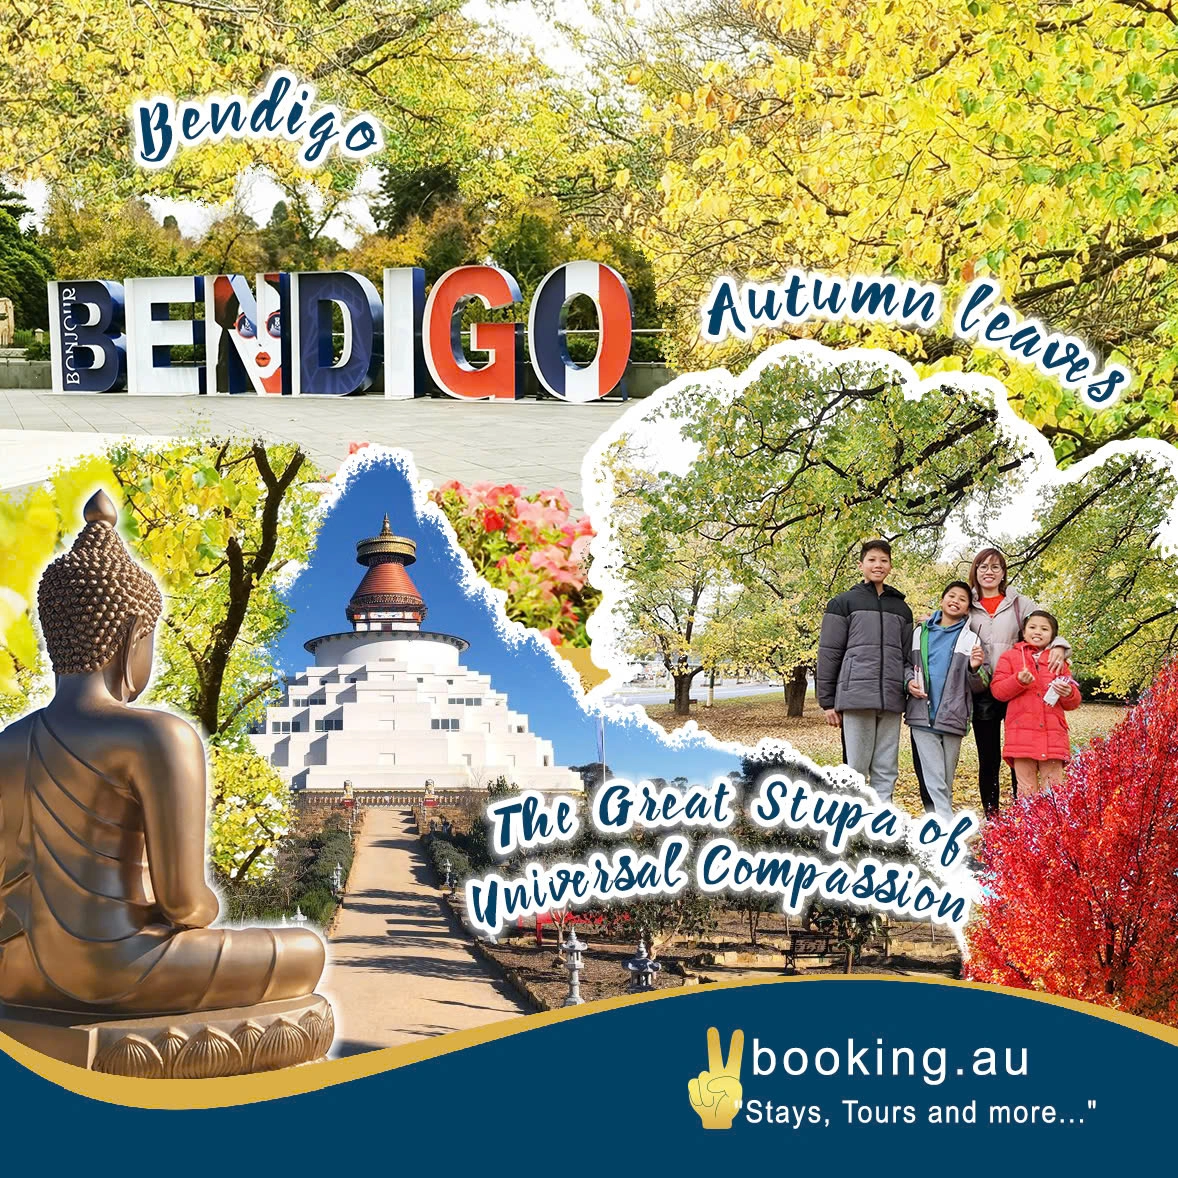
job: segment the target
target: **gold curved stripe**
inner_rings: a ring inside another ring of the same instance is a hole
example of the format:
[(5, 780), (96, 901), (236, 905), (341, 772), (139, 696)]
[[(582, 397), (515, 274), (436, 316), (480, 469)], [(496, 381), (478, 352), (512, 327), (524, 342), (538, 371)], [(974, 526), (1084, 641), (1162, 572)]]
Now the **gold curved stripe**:
[(97, 1073), (57, 1061), (0, 1034), (0, 1050), (41, 1077), (73, 1093), (102, 1102), (147, 1109), (200, 1109), (230, 1107), (299, 1095), (378, 1074), (568, 1020), (588, 1017), (625, 1006), (697, 995), (718, 990), (777, 984), (802, 984), (861, 981), (932, 985), (990, 992), (1061, 1007), (1107, 1021), (1178, 1046), (1178, 1029), (1136, 1016), (1078, 1000), (1007, 987), (937, 978), (898, 977), (893, 975), (860, 974), (847, 976), (746, 979), (660, 991), (639, 997), (627, 995), (511, 1019), (345, 1058), (260, 1074), (205, 1080), (144, 1080)]

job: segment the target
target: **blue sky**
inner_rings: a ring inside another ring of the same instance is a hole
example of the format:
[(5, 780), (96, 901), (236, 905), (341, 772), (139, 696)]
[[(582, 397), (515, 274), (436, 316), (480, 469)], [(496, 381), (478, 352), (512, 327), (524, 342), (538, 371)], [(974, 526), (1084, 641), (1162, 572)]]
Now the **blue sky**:
[[(532, 731), (552, 741), (558, 764), (571, 765), (597, 761), (597, 717), (587, 714), (544, 650), (545, 640), (537, 636), (515, 644), (496, 630), (492, 605), (461, 590), (459, 555), (439, 527), (416, 517), (409, 482), (396, 463), (371, 464), (349, 481), (347, 489), (325, 519), (311, 563), (293, 584), (287, 598), (294, 609), (287, 631), (275, 649), (276, 663), (288, 675), (302, 670), (312, 661), (302, 643), (318, 635), (351, 630), (343, 610), (365, 570), (356, 561), (356, 541), (377, 534), (387, 511), (394, 531), (417, 541), (417, 561), (408, 570), (429, 608), (424, 628), (461, 636), (471, 644), (461, 661), (470, 668), (490, 676), (494, 687), (507, 693), (511, 707), (528, 715)], [(709, 749), (702, 739), (685, 748), (668, 748), (659, 736), (634, 725), (606, 721), (606, 761), (615, 774), (635, 780), (653, 776), (708, 781), (740, 766), (734, 755)]]

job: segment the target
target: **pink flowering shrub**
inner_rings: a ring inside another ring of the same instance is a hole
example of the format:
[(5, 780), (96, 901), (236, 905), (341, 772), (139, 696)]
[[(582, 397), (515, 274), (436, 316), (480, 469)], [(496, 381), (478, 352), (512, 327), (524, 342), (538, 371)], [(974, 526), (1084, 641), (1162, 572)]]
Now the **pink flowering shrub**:
[(507, 613), (513, 619), (541, 631), (555, 645), (589, 646), (585, 624), (600, 598), (600, 593), (587, 584), (587, 551), (593, 532), (587, 516), (572, 518), (566, 494), (558, 488), (526, 496), (520, 486), (477, 483), (469, 487), (453, 480), (431, 494), (431, 499), (443, 510), (480, 576), (507, 593)]

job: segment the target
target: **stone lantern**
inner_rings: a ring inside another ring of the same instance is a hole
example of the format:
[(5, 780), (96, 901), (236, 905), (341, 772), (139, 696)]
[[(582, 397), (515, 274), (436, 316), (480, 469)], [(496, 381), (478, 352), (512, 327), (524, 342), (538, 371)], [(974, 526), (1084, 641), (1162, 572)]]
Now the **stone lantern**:
[(580, 994), (580, 974), (583, 969), (583, 959), (582, 955), (587, 945), (578, 939), (574, 929), (570, 928), (568, 936), (562, 946), (565, 953), (565, 967), (569, 974), (569, 993), (563, 1005), (567, 1007), (583, 1004), (584, 1001)]
[(655, 975), (663, 969), (661, 963), (649, 958), (644, 940), (641, 936), (635, 957), (625, 962), (625, 967), (631, 974), (632, 979), (629, 993), (645, 993), (653, 991)]

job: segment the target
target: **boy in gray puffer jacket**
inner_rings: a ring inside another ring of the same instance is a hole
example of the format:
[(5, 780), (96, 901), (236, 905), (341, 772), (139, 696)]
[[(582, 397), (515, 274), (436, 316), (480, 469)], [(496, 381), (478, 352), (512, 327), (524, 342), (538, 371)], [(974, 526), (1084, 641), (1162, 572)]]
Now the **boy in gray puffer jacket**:
[(816, 676), (816, 695), (829, 723), (842, 729), (844, 762), (865, 777), (882, 801), (891, 800), (898, 772), (899, 735), (905, 704), (905, 670), (912, 633), (912, 615), (902, 593), (884, 583), (891, 570), (891, 548), (886, 540), (870, 540), (861, 547), (859, 565), (864, 581), (828, 602), (821, 627)]
[(913, 631), (906, 685), (909, 697), (905, 715), (910, 728), (914, 752), (922, 771), (924, 784), (937, 816), (947, 823), (953, 818), (952, 789), (962, 740), (969, 727), (974, 695), (983, 691), (989, 682), (991, 670), (985, 663), (985, 650), (970, 625), (971, 590), (967, 583), (955, 580), (943, 590), (940, 609)]

